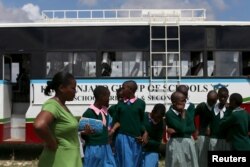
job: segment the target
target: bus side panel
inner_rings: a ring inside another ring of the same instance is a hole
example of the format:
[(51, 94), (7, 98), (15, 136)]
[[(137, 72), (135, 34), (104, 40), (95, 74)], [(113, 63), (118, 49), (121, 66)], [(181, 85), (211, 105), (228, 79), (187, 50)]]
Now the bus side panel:
[(3, 80), (0, 80), (0, 86), (1, 92), (0, 90), (1, 95), (0, 96), (0, 142), (1, 142), (6, 139), (10, 138), (11, 132), (10, 119), (11, 109), (9, 101), (7, 101), (8, 97), (4, 97), (4, 95), (10, 96), (6, 92), (8, 91), (6, 90), (10, 88), (6, 83), (5, 85)]
[[(186, 84), (189, 88), (189, 100), (195, 104), (198, 104), (202, 102), (206, 101), (207, 93), (211, 90), (216, 90), (220, 87), (227, 87), (230, 93), (237, 92), (241, 94), (244, 98), (248, 98), (249, 94), (245, 91), (239, 88), (249, 88), (249, 79), (239, 78), (229, 79), (223, 78), (207, 78), (203, 79), (191, 78), (183, 78), (180, 84)], [(70, 102), (67, 102), (70, 108), (74, 108), (73, 113), (80, 113), (76, 116), (81, 116), (82, 112), (86, 110), (88, 106), (94, 102), (93, 91), (97, 85), (103, 85), (108, 87), (111, 93), (110, 98), (110, 105), (117, 104), (116, 95), (116, 90), (121, 86), (125, 79), (78, 79), (77, 82), (77, 92), (74, 101)], [(147, 105), (147, 111), (150, 112), (153, 106), (158, 103), (164, 103), (170, 105), (171, 101), (169, 100), (171, 95), (176, 89), (177, 82), (170, 82), (166, 85), (162, 82), (150, 83), (150, 79), (134, 79), (138, 85), (138, 89), (136, 93), (137, 96), (145, 101)], [(34, 87), (34, 92), (32, 93), (33, 105), (32, 107), (36, 106), (40, 106), (38, 109), (29, 111), (26, 114), (26, 118), (34, 118), (38, 113), (41, 109), (41, 106), (49, 97), (44, 95), (43, 91), (46, 85), (46, 80), (32, 80)], [(27, 117), (28, 115), (31, 117)]]
[(33, 122), (26, 122), (26, 143), (42, 143), (42, 141), (36, 134), (34, 130)]
[(44, 35), (43, 28), (35, 27), (5, 27), (7, 28), (2, 28), (0, 29), (0, 33), (1, 41), (0, 48), (5, 48), (6, 50), (4, 51), (17, 51), (22, 50), (20, 51), (33, 50), (38, 50), (43, 48), (44, 46)]
[(0, 125), (0, 143), (1, 143), (5, 140), (9, 138), (10, 138), (11, 134), (11, 128), (10, 121), (6, 122), (1, 122)]
[(180, 31), (181, 37), (180, 35), (181, 41), (180, 39), (181, 45), (181, 50), (203, 50), (205, 47), (205, 27), (199, 26), (182, 26), (180, 30), (181, 32)]
[(56, 49), (64, 50), (71, 49), (89, 50), (106, 49), (113, 50), (113, 49), (117, 50), (121, 50), (125, 48), (128, 50), (139, 50), (137, 49), (145, 50), (149, 49), (149, 26), (107, 26), (101, 27), (89, 26), (87, 27), (63, 27), (49, 28), (45, 28), (45, 33), (47, 37), (45, 49), (50, 50), (58, 50)]
[(37, 135), (34, 129), (34, 128), (33, 124), (36, 117), (41, 110), (42, 105), (34, 105), (33, 101), (34, 99), (33, 95), (34, 93), (33, 84), (31, 84), (30, 91), (30, 96), (31, 102), (29, 107), (28, 110), (25, 115), (26, 121), (26, 130), (25, 141), (28, 143), (41, 143), (42, 141)]
[[(0, 46), (0, 80), (4, 80), (3, 79), (3, 67), (2, 66), (3, 60), (2, 55), (3, 57), (3, 53), (1, 53), (1, 44)], [(1, 81), (1, 82), (2, 82), (3, 81)]]
[(10, 128), (10, 122), (4, 123), (5, 122), (1, 122), (0, 125), (0, 143), (2, 143), (5, 139), (10, 138), (10, 133), (11, 135), (10, 131), (11, 133)]
[(0, 128), (0, 144), (3, 140), (3, 134), (4, 130), (2, 129), (4, 129), (4, 125), (1, 121)]
[(243, 108), (250, 114), (250, 103), (245, 103), (240, 106)]
[(217, 37), (216, 46), (217, 44), (216, 48), (219, 49), (250, 49), (250, 44), (249, 46), (250, 40), (249, 35), (250, 37), (250, 32), (249, 30), (250, 26), (222, 26), (220, 27), (216, 27), (216, 39)]
[[(0, 99), (0, 121), (1, 119), (0, 126), (0, 144), (3, 140), (4, 134), (4, 126), (3, 111), (3, 97), (1, 94)], [(3, 82), (4, 81), (0, 80), (1, 84), (0, 82), (0, 89), (1, 89), (0, 93), (3, 92)]]

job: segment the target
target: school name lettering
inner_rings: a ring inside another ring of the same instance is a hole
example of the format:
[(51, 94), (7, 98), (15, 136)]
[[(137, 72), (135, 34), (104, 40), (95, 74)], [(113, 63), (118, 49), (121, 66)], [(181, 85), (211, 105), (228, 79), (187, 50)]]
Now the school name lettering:
[[(174, 84), (170, 84), (166, 85), (162, 84), (148, 84), (150, 85), (142, 84), (138, 84), (138, 92), (144, 92), (146, 91), (150, 93), (151, 92), (173, 92), (177, 89), (175, 88), (179, 85)], [(87, 85), (81, 84), (83, 85), (78, 84), (76, 89), (77, 93), (92, 93), (95, 88), (100, 85)], [(209, 89), (209, 85), (205, 84), (203, 85), (199, 85), (193, 84), (191, 85), (186, 85), (189, 87), (189, 91), (192, 92), (208, 92)], [(111, 92), (116, 92), (117, 89), (121, 87), (121, 85), (102, 85), (108, 87)], [(41, 86), (41, 93), (43, 93), (45, 89), (46, 86)]]
[[(74, 99), (74, 101), (94, 101), (95, 99), (93, 95), (88, 95), (90, 96), (76, 96)], [(112, 101), (117, 101), (117, 97), (116, 96), (112, 96), (112, 94), (109, 99)]]
[[(137, 96), (140, 98), (144, 100), (155, 101), (159, 101), (170, 100), (170, 96), (160, 95), (151, 95), (145, 96), (141, 95), (143, 96)], [(95, 99), (93, 95), (88, 95), (90, 96), (76, 96), (74, 99), (74, 101), (94, 101)], [(112, 96), (112, 94), (109, 99), (111, 100), (109, 101), (117, 101), (117, 97), (116, 96)]]
[(221, 157), (217, 155), (212, 155), (212, 162), (239, 162), (237, 163), (242, 162), (246, 162), (247, 161), (246, 157), (235, 157), (231, 155), (228, 157)]

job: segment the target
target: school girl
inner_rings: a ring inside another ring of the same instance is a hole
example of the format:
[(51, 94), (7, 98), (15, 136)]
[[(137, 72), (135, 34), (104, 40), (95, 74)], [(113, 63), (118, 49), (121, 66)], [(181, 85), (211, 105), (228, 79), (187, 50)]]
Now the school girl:
[(166, 162), (166, 167), (183, 167), (181, 166), (190, 167), (197, 167), (198, 163), (194, 145), (194, 143), (191, 139), (191, 135), (185, 131), (188, 129), (186, 128), (190, 126), (187, 124), (189, 121), (186, 114), (187, 112), (185, 109), (186, 97), (183, 93), (176, 91), (171, 96), (172, 107), (166, 112), (165, 116), (165, 120), (166, 124), (168, 127), (168, 129), (172, 129), (172, 133), (169, 142), (167, 143), (166, 152), (166, 157), (165, 164)]
[(195, 126), (194, 122), (195, 116), (195, 105), (191, 102), (189, 101), (188, 94), (189, 88), (185, 85), (179, 85), (176, 90), (177, 91), (183, 93), (186, 98), (185, 108), (184, 108), (186, 111), (186, 119), (187, 123), (185, 132), (187, 136), (191, 135), (190, 136), (195, 132)]
[(82, 116), (83, 117), (101, 120), (103, 124), (103, 131), (99, 133), (95, 133), (94, 131), (91, 131), (91, 127), (87, 128), (86, 126), (86, 131), (82, 132), (82, 136), (85, 141), (84, 156), (84, 167), (116, 167), (116, 165), (114, 157), (110, 146), (108, 143), (108, 127), (109, 117), (107, 111), (107, 107), (109, 104), (109, 98), (110, 94), (109, 89), (103, 86), (97, 86), (93, 91), (95, 99), (95, 102), (86, 110)]
[(156, 104), (151, 112), (152, 113), (145, 113), (144, 120), (145, 126), (148, 133), (149, 139), (147, 144), (143, 146), (143, 154), (142, 163), (141, 167), (158, 167), (159, 155), (159, 151), (161, 143), (164, 128), (163, 119), (166, 109), (164, 105), (162, 104)]
[(221, 120), (229, 115), (230, 115), (231, 111), (229, 110), (227, 110), (227, 101), (229, 96), (229, 92), (227, 88), (225, 87), (223, 87), (218, 90), (218, 97), (219, 103), (215, 104), (214, 108), (212, 110), (212, 117), (209, 127), (210, 125), (210, 135), (209, 150), (212, 151), (223, 151), (230, 150), (231, 148), (230, 144), (225, 140), (226, 138), (226, 132), (222, 133), (219, 132), (219, 128)]
[(117, 111), (118, 103), (119, 101), (123, 101), (122, 89), (121, 87), (116, 90), (117, 104), (115, 104), (109, 107), (108, 112), (111, 118), (110, 120), (112, 120), (111, 123), (109, 131), (110, 144), (112, 148), (112, 151), (115, 152), (115, 141), (117, 134), (117, 130), (115, 134), (114, 131), (112, 133), (111, 129), (112, 131), (113, 122), (113, 118)]
[[(197, 154), (195, 146), (195, 140), (197, 139), (197, 135), (195, 133), (195, 105), (191, 102), (189, 101), (188, 94), (189, 88), (185, 85), (179, 85), (176, 90), (182, 93), (183, 93), (186, 98), (185, 108), (184, 108), (186, 112), (185, 111), (185, 116), (186, 122), (185, 133), (184, 131), (186, 137), (184, 141), (183, 139), (183, 146), (189, 146), (189, 149), (187, 150), (187, 154), (190, 154), (191, 158), (190, 157), (191, 164), (195, 164), (196, 165), (198, 163)], [(185, 150), (185, 147), (184, 148)]]
[(207, 101), (202, 103), (198, 104), (195, 110), (195, 114), (198, 118), (199, 116), (199, 125), (196, 126), (196, 129), (198, 137), (196, 141), (196, 148), (199, 165), (199, 166), (203, 166), (206, 167), (207, 165), (207, 161), (209, 142), (209, 124), (211, 120), (212, 114), (212, 110), (214, 106), (217, 102), (218, 96), (217, 97), (217, 92), (213, 90), (212, 90), (208, 92), (207, 97)]
[(239, 151), (250, 151), (250, 140), (248, 136), (248, 113), (244, 109), (240, 108), (240, 104), (241, 105), (243, 100), (241, 95), (237, 93), (234, 93), (230, 96), (229, 101), (229, 109), (233, 110), (232, 111), (232, 114), (226, 118), (222, 120), (220, 124), (220, 128), (221, 132), (225, 131), (225, 130), (229, 129), (229, 138), (232, 145), (232, 150)]
[(113, 118), (117, 110), (118, 103), (119, 101), (123, 101), (122, 88), (119, 88), (116, 90), (117, 104), (115, 104), (109, 107), (108, 111), (111, 117)]
[[(144, 123), (145, 103), (143, 100), (135, 97), (135, 93), (137, 89), (137, 83), (131, 80), (123, 83), (122, 88), (122, 92), (124, 100), (119, 102), (118, 103), (117, 110), (114, 119), (114, 125), (111, 131), (113, 134), (118, 128), (118, 134), (116, 138), (115, 145), (116, 155), (115, 155), (118, 167), (137, 167), (140, 165), (142, 153), (142, 147), (140, 143), (147, 144), (147, 132), (145, 129)], [(139, 139), (142, 141), (138, 142), (138, 140)]]

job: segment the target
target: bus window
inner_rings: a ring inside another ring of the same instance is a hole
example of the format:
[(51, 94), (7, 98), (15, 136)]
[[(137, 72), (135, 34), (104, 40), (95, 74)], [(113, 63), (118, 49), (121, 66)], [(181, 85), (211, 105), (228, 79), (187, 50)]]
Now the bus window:
[(103, 52), (102, 57), (102, 66), (101, 64), (102, 72), (102, 76), (121, 77), (140, 77), (145, 76), (146, 72), (146, 64), (144, 60), (143, 62), (143, 53), (141, 52)]
[(49, 52), (51, 53), (47, 53), (46, 57), (47, 67), (46, 76), (49, 77), (53, 77), (53, 75), (60, 71), (64, 71), (64, 67), (68, 64), (67, 58), (68, 60), (68, 53), (60, 52)]
[(190, 75), (189, 71), (190, 57), (190, 53), (188, 52), (183, 52), (181, 55), (181, 75), (184, 76)]
[(203, 67), (204, 65), (203, 60), (203, 56), (202, 52), (191, 52), (191, 64), (190, 69), (192, 77), (193, 76), (203, 76)]
[(17, 77), (20, 72), (20, 66), (19, 65), (21, 64), (14, 62), (13, 61), (11, 66), (12, 66), (11, 83), (12, 82), (13, 83), (17, 83)]
[(250, 52), (242, 52), (242, 66), (243, 70), (242, 68), (242, 74), (248, 76), (250, 75)]
[(130, 73), (130, 76), (135, 77), (136, 75), (137, 77), (140, 71), (140, 63), (142, 60), (142, 54), (139, 52), (137, 52), (135, 58), (135, 63)]
[[(208, 71), (208, 75), (211, 76), (211, 75), (218, 76), (239, 76), (239, 52), (232, 52), (216, 51), (218, 52), (214, 52), (213, 60), (208, 60), (208, 62), (211, 61), (214, 61), (214, 68), (213, 72), (210, 75), (210, 71), (212, 71), (213, 70)], [(210, 62), (210, 64), (208, 63), (208, 67), (209, 69), (211, 64), (212, 65), (213, 63)]]
[(60, 71), (68, 72), (72, 73), (75, 77), (95, 77), (96, 75), (96, 54), (93, 52), (74, 52), (76, 53), (71, 52), (67, 53), (68, 52), (49, 52), (51, 53), (47, 53), (47, 77), (51, 77), (56, 73)]
[(181, 60), (182, 76), (203, 76), (203, 64), (204, 66), (203, 60), (203, 56), (202, 52), (183, 52), (181, 56)]
[(172, 76), (174, 77), (178, 76), (179, 72), (177, 65), (178, 67), (179, 65), (179, 61), (178, 54), (168, 54), (167, 57), (167, 63), (169, 64), (167, 64), (169, 67), (167, 69), (168, 76)]
[(3, 79), (7, 81), (11, 81), (11, 58), (6, 56), (4, 56), (4, 78)]
[(154, 54), (152, 55), (152, 59), (153, 63), (152, 61), (152, 66), (157, 66), (155, 67), (154, 67), (152, 73), (153, 71), (153, 76), (156, 77), (161, 77), (165, 76), (165, 69), (164, 69), (160, 66), (163, 66), (163, 64), (166, 64), (164, 60), (165, 56), (161, 54)]
[(75, 77), (95, 77), (96, 75), (96, 53), (94, 52), (76, 52), (78, 53), (74, 53), (73, 68), (73, 73)]
[(111, 63), (111, 59), (110, 61), (112, 54), (107, 53), (109, 52), (104, 52), (103, 55), (103, 57), (101, 65), (101, 70), (102, 68), (101, 72), (101, 76), (110, 76), (112, 72)]
[[(152, 65), (154, 66), (153, 71), (153, 77), (165, 77), (166, 75), (166, 70), (167, 72), (167, 76), (175, 77), (179, 75), (178, 74), (179, 72), (177, 67), (179, 64), (178, 58), (178, 54), (167, 54), (169, 55), (161, 54), (156, 54), (152, 55), (152, 61), (153, 61)], [(169, 67), (166, 67), (167, 66)]]
[(207, 55), (207, 70), (208, 76), (213, 76), (214, 74), (214, 68), (215, 64), (213, 56), (213, 52), (208, 52)]

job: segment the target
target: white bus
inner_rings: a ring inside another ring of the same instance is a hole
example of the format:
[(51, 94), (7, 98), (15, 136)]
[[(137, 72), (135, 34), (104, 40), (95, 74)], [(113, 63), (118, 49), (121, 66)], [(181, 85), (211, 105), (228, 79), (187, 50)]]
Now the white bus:
[(204, 9), (148, 10), (121, 9), (117, 10), (50, 11), (43, 11), (43, 20), (32, 23), (0, 23), (0, 95), (0, 142), (18, 142), (33, 143), (40, 142), (33, 130), (33, 121), (39, 112), (44, 101), (49, 98), (43, 94), (46, 83), (57, 71), (67, 71), (73, 74), (77, 80), (77, 93), (74, 101), (67, 104), (76, 117), (81, 116), (86, 109), (94, 100), (92, 90), (98, 85), (105, 85), (111, 90), (110, 104), (116, 104), (116, 91), (125, 80), (135, 80), (138, 84), (137, 96), (145, 100), (147, 105), (146, 110), (150, 112), (154, 104), (159, 103), (169, 104), (169, 97), (179, 83), (188, 85), (190, 89), (189, 98), (195, 104), (205, 101), (208, 91), (225, 86), (232, 93), (238, 92), (243, 96), (245, 104), (250, 101), (250, 22), (238, 22), (206, 21), (206, 14)]

